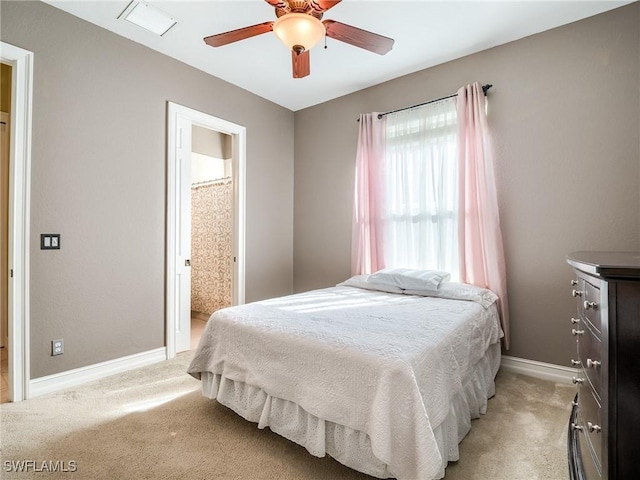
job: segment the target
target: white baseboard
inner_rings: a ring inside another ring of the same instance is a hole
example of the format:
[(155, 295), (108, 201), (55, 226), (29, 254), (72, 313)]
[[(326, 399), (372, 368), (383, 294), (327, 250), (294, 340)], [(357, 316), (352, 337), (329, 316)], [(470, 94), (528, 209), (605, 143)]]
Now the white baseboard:
[(157, 349), (99, 363), (51, 375), (30, 380), (28, 391), (28, 398), (32, 398), (51, 393), (64, 389), (74, 387), (115, 374), (146, 366), (163, 361), (167, 359), (166, 347), (162, 347)]
[(547, 363), (503, 355), (501, 361), (501, 369), (508, 372), (521, 374), (550, 381), (561, 383), (572, 384), (571, 378), (576, 376), (576, 369)]

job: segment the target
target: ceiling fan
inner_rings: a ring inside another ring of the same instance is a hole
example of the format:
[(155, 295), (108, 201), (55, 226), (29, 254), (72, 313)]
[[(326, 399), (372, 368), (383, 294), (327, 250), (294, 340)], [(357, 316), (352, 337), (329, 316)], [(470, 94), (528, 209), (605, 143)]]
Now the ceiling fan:
[(205, 43), (214, 47), (218, 47), (272, 31), (291, 50), (293, 74), (293, 78), (302, 78), (310, 74), (309, 50), (325, 36), (353, 45), (378, 54), (383, 55), (390, 51), (394, 43), (393, 39), (386, 37), (333, 20), (321, 20), (325, 12), (341, 2), (341, 0), (264, 0), (275, 8), (277, 20), (246, 27), (210, 36), (204, 38)]

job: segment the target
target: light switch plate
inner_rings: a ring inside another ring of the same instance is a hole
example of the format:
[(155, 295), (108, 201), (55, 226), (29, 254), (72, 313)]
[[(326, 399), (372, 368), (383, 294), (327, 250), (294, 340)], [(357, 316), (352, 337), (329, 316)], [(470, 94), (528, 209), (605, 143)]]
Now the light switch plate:
[(45, 250), (60, 249), (60, 234), (41, 234), (41, 250)]

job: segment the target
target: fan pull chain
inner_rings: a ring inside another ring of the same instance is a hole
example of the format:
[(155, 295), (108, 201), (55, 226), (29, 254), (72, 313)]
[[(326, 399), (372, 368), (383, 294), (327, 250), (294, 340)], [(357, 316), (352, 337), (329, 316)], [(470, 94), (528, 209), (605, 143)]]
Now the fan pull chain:
[(325, 49), (329, 48), (327, 46), (327, 38), (325, 33), (324, 40), (324, 49)]

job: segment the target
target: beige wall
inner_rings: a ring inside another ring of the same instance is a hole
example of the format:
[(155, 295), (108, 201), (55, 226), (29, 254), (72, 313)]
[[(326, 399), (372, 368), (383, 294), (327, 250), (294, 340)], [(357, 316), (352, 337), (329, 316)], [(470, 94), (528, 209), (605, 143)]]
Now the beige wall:
[(231, 135), (226, 134), (195, 125), (192, 125), (192, 151), (204, 155), (220, 159), (228, 159), (232, 158), (232, 139)]
[(332, 285), (350, 276), (351, 217), (358, 114), (366, 112), (392, 110), (453, 93), (462, 85), (477, 81), (494, 84), (489, 96), (489, 116), (494, 138), (500, 211), (506, 251), (510, 302), (512, 347), (508, 355), (568, 366), (574, 348), (569, 323), (575, 305), (570, 293), (571, 270), (565, 263), (565, 254), (582, 249), (640, 250), (640, 4), (636, 3), (607, 13), (438, 66), (295, 113), (294, 290), (299, 291)]
[[(168, 100), (247, 127), (246, 301), (286, 294), (292, 290), (293, 194), (293, 113), (261, 98), (45, 4), (40, 2), (2, 2), (0, 33), (2, 40), (35, 53), (33, 120), (31, 205), (31, 378), (35, 378), (164, 346), (166, 112)], [(60, 251), (39, 251), (39, 233), (61, 233)], [(59, 338), (65, 339), (65, 355), (50, 357), (50, 340)]]

